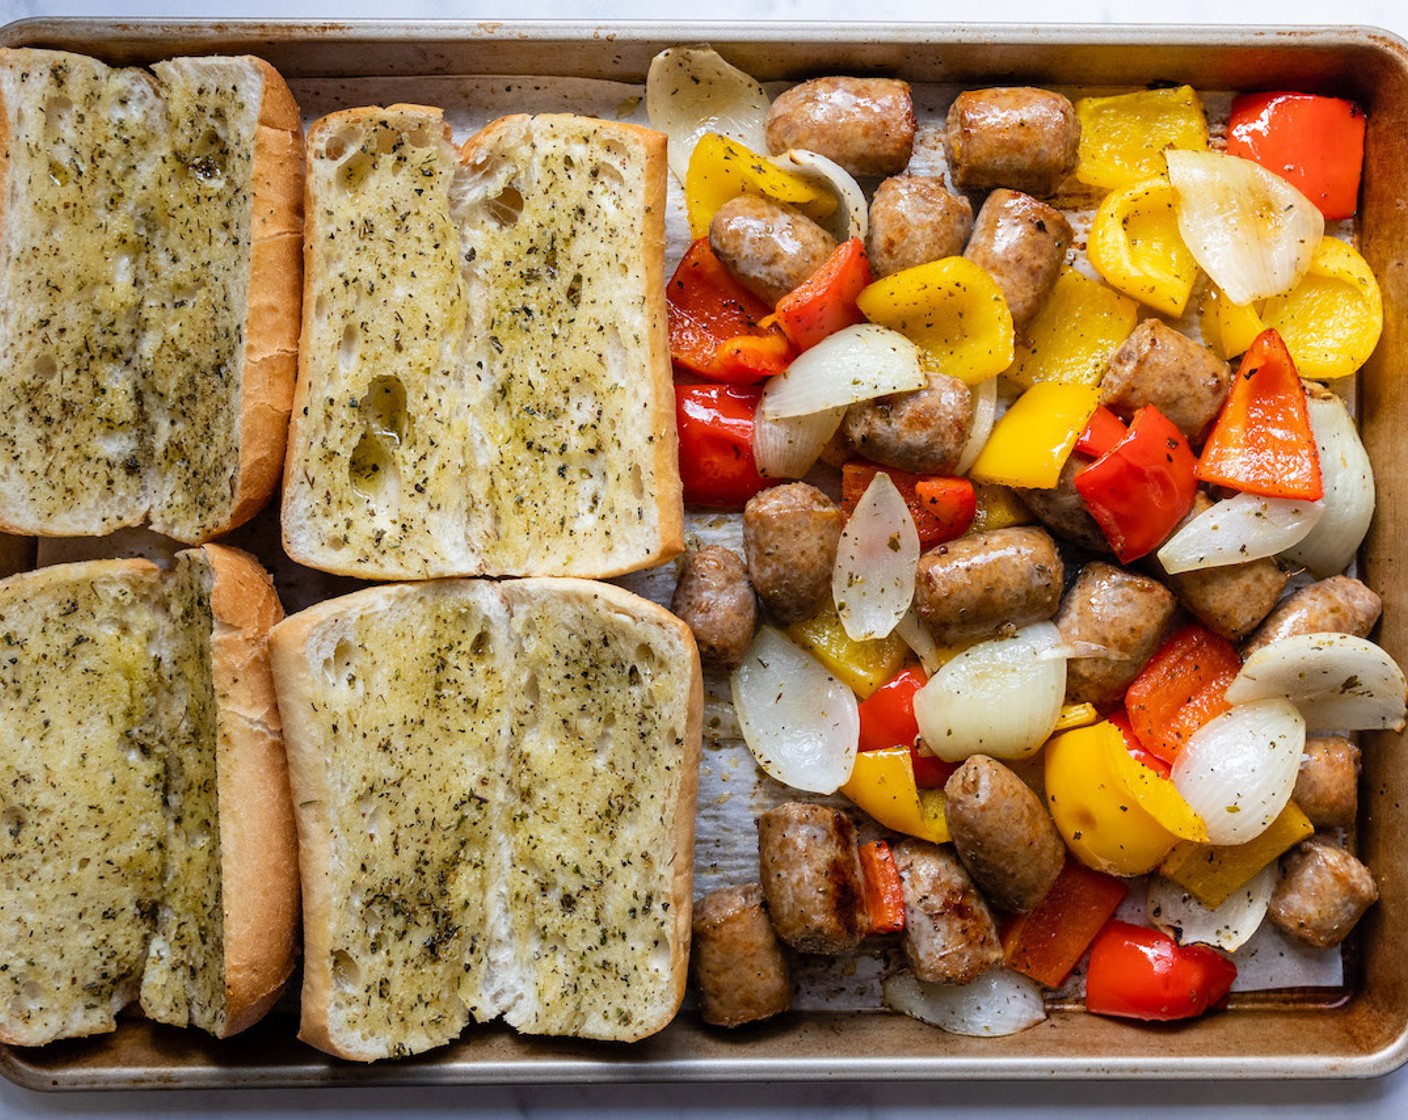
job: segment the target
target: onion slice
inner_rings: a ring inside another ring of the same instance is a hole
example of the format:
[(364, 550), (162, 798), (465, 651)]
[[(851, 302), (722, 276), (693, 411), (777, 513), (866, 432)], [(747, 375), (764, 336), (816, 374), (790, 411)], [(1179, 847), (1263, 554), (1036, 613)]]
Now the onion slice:
[(1267, 913), (1276, 878), (1276, 865), (1274, 860), (1214, 909), (1208, 908), (1177, 884), (1159, 875), (1150, 878), (1145, 912), (1153, 925), (1170, 935), (1179, 944), (1201, 943), (1218, 947), (1232, 953), (1248, 940), (1261, 925)]
[(989, 378), (974, 386), (970, 386), (973, 401), (972, 422), (968, 439), (954, 471), (955, 475), (966, 476), (990, 436), (996, 420), (997, 388), (997, 378)]
[(1054, 625), (1046, 621), (1028, 626), (1010, 638), (983, 641), (960, 652), (940, 668), (914, 696), (914, 710), (921, 735), (932, 751), (946, 761), (957, 762), (980, 752), (1002, 760), (1027, 757), (1041, 747), (1055, 727), (1064, 698), (1067, 660), (1058, 652), (1062, 638)]
[(755, 415), (753, 434), (753, 450), (758, 473), (769, 478), (802, 478), (809, 472), (840, 425), (846, 410), (842, 407), (796, 417), (774, 418), (760, 414)]
[(916, 608), (912, 606), (896, 626), (895, 632), (918, 658), (926, 674), (932, 676), (953, 654), (949, 647), (940, 647), (920, 617)]
[(920, 544), (913, 518), (899, 490), (886, 472), (877, 471), (846, 522), (839, 542), (832, 580), (833, 598), (845, 632), (854, 641), (888, 637), (909, 610), (913, 600)]
[(1252, 652), (1227, 690), (1226, 699), (1235, 706), (1273, 696), (1292, 702), (1312, 729), (1403, 729), (1405, 725), (1405, 694), (1408, 690), (1403, 671), (1382, 648), (1364, 638), (1342, 633), (1314, 633), (1278, 639)]
[(915, 344), (894, 330), (872, 324), (857, 324), (835, 332), (797, 357), (785, 373), (768, 380), (759, 407), (759, 414), (772, 418), (799, 416), (841, 407), (879, 396), (922, 388), (928, 383)]
[(1200, 728), (1179, 750), (1170, 775), (1178, 791), (1205, 823), (1209, 843), (1217, 845), (1241, 844), (1257, 837), (1271, 824), (1290, 800), (1304, 749), (1306, 724), (1299, 711), (1285, 699), (1275, 698), (1237, 704)]
[(730, 676), (731, 694), (744, 740), (764, 771), (782, 783), (807, 792), (832, 793), (850, 777), (858, 746), (859, 722), (856, 695), (812, 657), (774, 627), (761, 627), (739, 668)]
[(1013, 1034), (1042, 1022), (1046, 1017), (1045, 1003), (1039, 986), (1029, 978), (1008, 968), (992, 968), (967, 985), (947, 985), (922, 981), (907, 971), (885, 977), (882, 987), (885, 1006), (951, 1033), (972, 1036), (995, 1037)]
[(1218, 502), (1183, 526), (1158, 551), (1157, 558), (1169, 574), (1234, 564), (1276, 555), (1304, 539), (1326, 513), (1326, 503), (1263, 496), (1249, 493), (1240, 493), (1224, 501)]
[(689, 161), (699, 138), (714, 131), (737, 141), (752, 152), (766, 152), (765, 124), (770, 104), (761, 84), (707, 47), (671, 47), (653, 57), (646, 81), (646, 107), (650, 125), (668, 136), (667, 156), (669, 165), (681, 185), (685, 183)]
[(868, 212), (865, 197), (854, 177), (838, 164), (823, 155), (803, 149), (790, 149), (780, 155), (772, 157), (770, 162), (782, 170), (798, 175), (823, 188), (836, 199), (838, 205), (830, 216), (819, 222), (839, 243), (854, 238), (865, 239), (868, 231)]
[(1307, 391), (1307, 407), (1323, 476), (1325, 513), (1307, 536), (1282, 553), (1289, 561), (1304, 566), (1320, 579), (1342, 572), (1354, 558), (1368, 530), (1375, 506), (1375, 479), (1370, 461), (1349, 411), (1341, 397), (1312, 385)]
[(1165, 152), (1170, 179), (1176, 194), (1176, 213), (1180, 234), (1198, 264), (1235, 305), (1242, 306), (1289, 290), (1305, 275), (1324, 232), (1324, 219), (1319, 209), (1286, 180), (1251, 161), (1223, 153), (1172, 149)]

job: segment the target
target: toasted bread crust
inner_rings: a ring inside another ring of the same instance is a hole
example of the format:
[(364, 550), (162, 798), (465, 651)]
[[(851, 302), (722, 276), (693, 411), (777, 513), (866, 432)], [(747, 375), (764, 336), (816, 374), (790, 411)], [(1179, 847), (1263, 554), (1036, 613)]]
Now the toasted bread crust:
[(211, 544), (202, 549), (212, 574), (210, 602), (214, 626), (211, 642), (212, 673), (217, 705), (217, 766), (220, 808), (226, 1016), (222, 1037), (239, 1032), (258, 1020), (277, 1001), (295, 966), (298, 911), (297, 838), (280, 722), (268, 653), (268, 632), (284, 616), (270, 578), (255, 558), (237, 549)]

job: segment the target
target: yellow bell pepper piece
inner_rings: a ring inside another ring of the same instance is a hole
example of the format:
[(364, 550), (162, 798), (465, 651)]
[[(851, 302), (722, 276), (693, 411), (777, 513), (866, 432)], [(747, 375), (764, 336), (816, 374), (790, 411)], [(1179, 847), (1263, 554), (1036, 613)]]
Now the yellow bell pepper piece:
[(1056, 735), (1044, 747), (1044, 772), (1046, 799), (1053, 819), (1071, 852), (1086, 865), (1098, 871), (1119, 876), (1147, 874), (1162, 861), (1178, 840), (1131, 796), (1115, 766), (1116, 753), (1127, 755), (1121, 732), (1107, 721)]
[(741, 194), (761, 195), (794, 206), (813, 219), (825, 218), (836, 210), (837, 202), (833, 195), (803, 177), (774, 166), (764, 158), (731, 139), (715, 133), (709, 133), (701, 137), (691, 156), (686, 175), (686, 210), (692, 238), (707, 236), (712, 218), (722, 205)]
[(1107, 97), (1090, 97), (1077, 100), (1074, 107), (1081, 126), (1076, 179), (1088, 185), (1114, 191), (1163, 173), (1165, 168), (1164, 151), (1169, 148), (1185, 150), (1206, 150), (1210, 144), (1208, 127), (1200, 96), (1189, 85), (1176, 88), (1147, 90)]
[(820, 660), (830, 672), (864, 699), (897, 673), (906, 659), (908, 648), (900, 637), (894, 635), (881, 639), (854, 640), (847, 635), (835, 607), (830, 606), (811, 618), (789, 626), (786, 633), (796, 642)]
[(1134, 330), (1139, 316), (1136, 301), (1067, 267), (1061, 271), (1050, 295), (1028, 327), (1017, 346), (1015, 360), (1004, 376), (1026, 389), (1040, 380), (1097, 386), (1105, 371), (1109, 356)]
[(859, 293), (856, 304), (869, 321), (898, 331), (926, 351), (933, 367), (972, 386), (1006, 370), (1014, 358), (1014, 329), (1011, 314), (1001, 289), (988, 271), (963, 257), (951, 257), (910, 268), (873, 282)]
[(975, 519), (969, 531), (979, 533), (1013, 526), (1029, 524), (1035, 520), (1027, 506), (1007, 487), (991, 483), (974, 482), (976, 502)]
[(1060, 710), (1054, 730), (1057, 733), (1092, 725), (1099, 722), (1098, 712), (1094, 705), (1086, 703), (1064, 705)]
[(895, 747), (858, 753), (850, 779), (839, 789), (841, 793), (886, 828), (936, 843), (951, 840), (944, 812), (944, 798), (941, 790), (918, 790), (909, 747)]
[(1261, 314), (1267, 326), (1280, 332), (1301, 376), (1313, 379), (1329, 379), (1352, 375), (1371, 355), (1382, 332), (1383, 314), (1380, 289), (1366, 261), (1353, 247), (1333, 237), (1324, 237), (1313, 254), (1308, 273), (1289, 293), (1267, 299)]
[(1232, 303), (1216, 284), (1209, 282), (1199, 302), (1198, 319), (1205, 344), (1220, 358), (1227, 361), (1244, 353), (1266, 326), (1259, 313), (1260, 302), (1242, 306)]
[(1093, 266), (1112, 287), (1160, 312), (1175, 317), (1182, 316), (1198, 274), (1198, 265), (1179, 234), (1174, 206), (1175, 196), (1170, 182), (1164, 177), (1150, 179), (1107, 195), (1096, 212), (1087, 242), (1087, 254)]
[(1216, 908), (1272, 861), (1314, 832), (1314, 827), (1295, 803), (1291, 802), (1261, 835), (1241, 845), (1222, 846), (1185, 842), (1174, 847), (1159, 869), (1160, 873), (1178, 884), (1209, 908)]
[(970, 471), (973, 480), (1034, 489), (1050, 489), (1056, 486), (1062, 469), (1077, 439), (1099, 403), (1099, 393), (1095, 387), (1039, 381), (1019, 397), (998, 422)]

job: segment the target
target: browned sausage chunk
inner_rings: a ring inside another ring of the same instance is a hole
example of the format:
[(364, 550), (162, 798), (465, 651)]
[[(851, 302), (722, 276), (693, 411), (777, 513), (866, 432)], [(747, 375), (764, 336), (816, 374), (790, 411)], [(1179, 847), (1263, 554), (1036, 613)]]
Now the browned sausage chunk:
[(1351, 577), (1340, 575), (1322, 580), (1296, 591), (1279, 604), (1246, 643), (1243, 649), (1244, 657), (1274, 641), (1294, 636), (1324, 632), (1335, 632), (1367, 637), (1377, 622), (1383, 606), (1380, 596), (1360, 581)]
[(1127, 420), (1141, 407), (1152, 404), (1195, 443), (1200, 443), (1226, 398), (1232, 382), (1232, 368), (1206, 348), (1155, 318), (1144, 319), (1112, 355), (1100, 385), (1102, 403)]
[(1168, 589), (1156, 581), (1099, 561), (1086, 564), (1066, 595), (1054, 622), (1066, 643), (1094, 643), (1109, 651), (1108, 655), (1072, 657), (1067, 663), (1067, 699), (1073, 703), (1107, 704), (1118, 699), (1152, 655), (1176, 608), (1176, 599)]
[(796, 950), (809, 953), (840, 954), (855, 949), (866, 932), (862, 900), (862, 881), (854, 824), (846, 814), (826, 806), (793, 802), (772, 808), (758, 819), (761, 884), (777, 935)]
[(853, 404), (846, 412), (843, 424), (847, 437), (858, 454), (873, 461), (918, 474), (952, 474), (964, 451), (971, 429), (973, 413), (972, 391), (958, 378), (930, 371), (927, 388), (878, 398)]
[(1063, 580), (1063, 565), (1050, 535), (1035, 527), (1015, 527), (967, 536), (940, 545), (921, 556), (917, 569), (916, 606), (935, 638), (944, 643), (994, 636), (1054, 616), (1059, 604)]
[(971, 205), (967, 199), (952, 193), (935, 177), (900, 175), (884, 180), (877, 189), (870, 204), (867, 252), (874, 276), (882, 277), (929, 262), (961, 254), (972, 230), (973, 220)]
[(965, 191), (1005, 187), (1039, 196), (1048, 196), (1075, 165), (1081, 128), (1070, 100), (1057, 93), (1029, 87), (1007, 87), (962, 92), (952, 104), (947, 117), (946, 152), (955, 187)]
[(1282, 876), (1272, 895), (1269, 912), (1270, 919), (1284, 931), (1312, 946), (1323, 949), (1339, 944), (1378, 897), (1377, 887), (1369, 869), (1352, 855), (1324, 838), (1317, 836), (1305, 841), (1284, 859)]
[(1058, 478), (1057, 485), (1051, 489), (1031, 489), (1019, 488), (1016, 492), (1035, 517), (1054, 534), (1089, 551), (1108, 555), (1112, 551), (1103, 532), (1088, 510), (1074, 484), (1075, 475), (1094, 460), (1073, 453), (1068, 458)]
[(841, 511), (827, 495), (809, 484), (798, 482), (767, 489), (747, 501), (743, 516), (743, 539), (750, 580), (769, 611), (784, 626), (811, 617), (830, 596), (832, 575), (842, 528)]
[(1004, 293), (1016, 328), (1019, 332), (1030, 322), (1051, 293), (1073, 238), (1072, 228), (1061, 212), (1027, 194), (1000, 188), (990, 194), (979, 211), (964, 256), (990, 272)]
[(963, 864), (988, 899), (1000, 907), (1025, 914), (1045, 896), (1062, 870), (1066, 848), (1049, 814), (1037, 795), (1009, 768), (985, 755), (974, 755), (950, 776), (945, 786), (945, 812), (955, 848)]
[(716, 890), (695, 904), (693, 922), (693, 958), (702, 1019), (711, 1025), (731, 1027), (766, 1019), (787, 1010), (791, 1005), (792, 987), (786, 955), (777, 938), (763, 902), (762, 887), (755, 883)]
[(992, 912), (957, 858), (950, 850), (917, 839), (907, 839), (894, 846), (894, 858), (901, 877), (905, 909), (905, 928), (901, 939), (913, 974), (923, 981), (965, 985), (1004, 960)]
[[(1212, 631), (1233, 642), (1239, 641), (1254, 629), (1275, 607), (1289, 578), (1271, 558), (1171, 575), (1165, 573), (1155, 557), (1150, 556), (1147, 561), (1175, 593), (1183, 607)], [(1212, 500), (1200, 492), (1192, 509), (1178, 528), (1213, 505)]]
[(916, 127), (909, 84), (901, 80), (881, 78), (825, 77), (804, 82), (782, 93), (771, 105), (766, 124), (766, 139), (771, 152), (777, 154), (793, 148), (806, 149), (827, 157), (855, 176), (883, 176), (903, 171), (910, 159)]
[(731, 669), (740, 664), (752, 638), (756, 621), (756, 602), (743, 561), (734, 551), (713, 544), (701, 550), (687, 552), (682, 559), (678, 581), (671, 602), (671, 610), (692, 630), (703, 663)]
[(1357, 816), (1360, 751), (1356, 745), (1339, 735), (1308, 738), (1292, 796), (1294, 801), (1317, 828), (1347, 827), (1353, 824)]
[(807, 279), (821, 266), (836, 247), (835, 239), (824, 229), (790, 206), (760, 196), (740, 195), (719, 208), (710, 224), (709, 239), (713, 251), (740, 283), (772, 305)]

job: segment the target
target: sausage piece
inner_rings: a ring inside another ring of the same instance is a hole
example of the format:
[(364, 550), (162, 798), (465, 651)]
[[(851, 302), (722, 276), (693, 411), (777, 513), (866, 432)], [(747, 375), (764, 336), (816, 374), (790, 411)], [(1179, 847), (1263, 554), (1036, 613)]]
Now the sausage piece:
[(1051, 489), (1031, 489), (1019, 488), (1015, 491), (1031, 512), (1050, 531), (1068, 542), (1095, 553), (1110, 555), (1112, 551), (1103, 532), (1088, 510), (1074, 484), (1074, 477), (1094, 460), (1072, 452), (1061, 471), (1056, 486)]
[[(1289, 578), (1270, 557), (1242, 563), (1169, 575), (1152, 555), (1148, 562), (1174, 592), (1182, 606), (1212, 631), (1233, 642), (1239, 641), (1257, 627), (1275, 607)], [(1187, 516), (1177, 529), (1213, 505), (1212, 499), (1200, 492)]]
[(703, 1021), (716, 1026), (733, 1027), (766, 1019), (789, 1009), (793, 993), (787, 958), (765, 909), (761, 885), (753, 883), (719, 889), (695, 903), (693, 922), (693, 959)]
[(894, 846), (893, 853), (900, 874), (904, 898), (905, 920), (902, 943), (913, 973), (922, 981), (965, 985), (1004, 960), (992, 912), (955, 855), (945, 848), (917, 839), (907, 839)]
[(1310, 633), (1335, 632), (1367, 637), (1377, 622), (1382, 609), (1381, 597), (1359, 580), (1338, 574), (1295, 591), (1276, 607), (1246, 643), (1242, 651), (1244, 657), (1276, 640)]
[(848, 409), (842, 422), (847, 437), (858, 454), (873, 461), (917, 474), (952, 474), (964, 452), (971, 431), (973, 416), (973, 395), (965, 383), (951, 376), (930, 370), (926, 388), (858, 402)]
[(883, 176), (903, 171), (910, 159), (916, 127), (910, 88), (903, 80), (882, 78), (824, 77), (806, 81), (784, 92), (771, 105), (766, 123), (766, 140), (773, 155), (794, 148), (810, 150), (833, 160), (854, 176)]
[(1019, 332), (1028, 325), (1052, 291), (1073, 239), (1073, 230), (1061, 212), (1031, 196), (1014, 190), (998, 189), (990, 194), (979, 211), (964, 256), (990, 272), (1004, 293), (1016, 328)]
[(763, 813), (758, 821), (762, 888), (776, 933), (785, 943), (802, 952), (836, 955), (855, 949), (866, 932), (862, 898), (862, 879), (854, 824), (846, 813), (818, 804), (789, 802)]
[(831, 579), (842, 529), (841, 511), (825, 493), (806, 483), (798, 482), (766, 489), (747, 501), (743, 516), (743, 539), (750, 580), (769, 611), (784, 626), (804, 619), (815, 613), (831, 593)]
[(693, 632), (703, 664), (731, 669), (740, 664), (752, 639), (756, 622), (756, 603), (745, 565), (735, 552), (718, 544), (684, 554), (670, 608)]
[(953, 102), (947, 115), (945, 143), (946, 155), (955, 186), (965, 191), (1004, 187), (1039, 196), (1048, 196), (1075, 165), (1081, 128), (1070, 100), (1058, 93), (1030, 87), (1002, 87), (962, 92)]
[(1317, 828), (1349, 827), (1357, 817), (1357, 795), (1360, 766), (1360, 750), (1354, 743), (1340, 736), (1311, 737), (1306, 741), (1303, 757), (1291, 798)]
[(1067, 643), (1091, 643), (1107, 648), (1109, 656), (1075, 656), (1067, 661), (1067, 699), (1073, 703), (1107, 704), (1119, 699), (1152, 655), (1176, 609), (1176, 598), (1166, 587), (1154, 580), (1099, 561), (1086, 564), (1065, 596), (1054, 623)]
[(1301, 843), (1283, 862), (1282, 876), (1273, 892), (1268, 913), (1272, 921), (1287, 933), (1312, 946), (1323, 949), (1339, 944), (1378, 897), (1378, 889), (1369, 869), (1348, 852), (1318, 835)]
[(821, 266), (836, 247), (835, 239), (824, 229), (792, 207), (761, 196), (741, 195), (723, 204), (712, 219), (709, 232), (710, 246), (729, 271), (740, 283), (772, 305), (806, 280)]
[(1059, 605), (1064, 575), (1061, 559), (1049, 534), (1036, 527), (1012, 527), (967, 536), (942, 544), (921, 556), (917, 571), (915, 606), (938, 642), (947, 643), (991, 636), (1053, 617)]
[(873, 273), (878, 279), (928, 262), (962, 254), (973, 227), (972, 207), (968, 200), (947, 190), (937, 177), (900, 175), (886, 179), (877, 189), (869, 206), (867, 252)]
[(1049, 891), (1063, 868), (1066, 848), (1046, 808), (1034, 792), (1009, 768), (986, 755), (973, 755), (950, 776), (945, 786), (945, 812), (955, 849), (966, 869), (991, 903), (1022, 914), (1031, 910)]
[(1144, 319), (1111, 356), (1100, 384), (1101, 402), (1127, 421), (1144, 405), (1153, 405), (1196, 444), (1200, 443), (1226, 399), (1232, 382), (1231, 366), (1204, 347), (1155, 318)]

